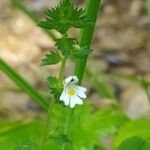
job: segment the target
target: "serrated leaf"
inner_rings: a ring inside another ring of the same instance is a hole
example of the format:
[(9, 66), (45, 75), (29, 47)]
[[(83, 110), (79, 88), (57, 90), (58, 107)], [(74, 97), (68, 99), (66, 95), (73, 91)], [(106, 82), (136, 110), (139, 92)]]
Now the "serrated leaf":
[(60, 3), (61, 4), (55, 7), (56, 8), (49, 9), (45, 12), (46, 16), (46, 20), (45, 21), (41, 21), (38, 25), (41, 27), (49, 30), (54, 29), (58, 31), (63, 34), (67, 32), (69, 28), (73, 27), (78, 28), (82, 28), (86, 26), (87, 26), (88, 22), (89, 22), (85, 14), (85, 11), (81, 9), (79, 9), (73, 5), (73, 3), (69, 0), (64, 0)]
[(56, 46), (57, 46), (60, 51), (61, 49), (62, 54), (67, 58), (69, 56), (70, 52), (73, 48), (73, 43), (74, 45), (73, 39), (69, 38), (68, 38), (65, 36), (61, 38), (56, 40)]
[(51, 138), (55, 141), (60, 144), (66, 143), (70, 143), (71, 142), (66, 135), (62, 134), (58, 136), (53, 136), (49, 137)]
[(129, 138), (122, 142), (119, 146), (117, 150), (150, 150), (150, 142), (139, 137), (133, 137)]
[(47, 56), (43, 59), (42, 60), (41, 66), (42, 64), (42, 66), (55, 64), (59, 63), (61, 60), (61, 58), (59, 54), (57, 53), (51, 52), (51, 54), (45, 55)]
[(50, 90), (50, 91), (54, 96), (57, 100), (59, 98), (62, 91), (62, 83), (55, 77), (49, 76), (47, 80), (48, 82), (48, 86)]

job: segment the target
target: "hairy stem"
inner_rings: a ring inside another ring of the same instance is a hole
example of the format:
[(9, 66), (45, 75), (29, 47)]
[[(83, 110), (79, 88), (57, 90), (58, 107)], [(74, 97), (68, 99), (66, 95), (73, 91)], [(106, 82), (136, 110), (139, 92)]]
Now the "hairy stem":
[[(49, 106), (46, 118), (44, 129), (42, 140), (42, 141), (39, 147), (39, 150), (43, 150), (44, 143), (47, 141), (48, 133), (49, 128), (51, 120), (50, 122), (50, 120), (52, 116), (51, 115), (51, 111), (53, 107), (54, 103), (55, 105), (55, 100), (56, 99), (52, 98), (49, 104)], [(64, 78), (64, 71), (66, 63), (66, 59), (65, 58), (62, 60), (62, 64), (60, 70), (58, 79), (61, 80)]]
[[(85, 44), (90, 47), (93, 36), (94, 31), (95, 27), (96, 20), (100, 4), (100, 1), (102, 0), (87, 0), (86, 9), (87, 14), (88, 18), (91, 22), (92, 23), (87, 26), (87, 27), (82, 29), (80, 33), (80, 45)], [(87, 57), (86, 57), (82, 59), (77, 59), (75, 69), (75, 73), (78, 77), (79, 81), (79, 84), (81, 84), (82, 80), (86, 65), (87, 59)]]
[(61, 80), (63, 80), (64, 76), (64, 72), (66, 63), (66, 59), (65, 57), (62, 61), (62, 63), (59, 75), (58, 79)]
[[(68, 113), (65, 121), (64, 130), (63, 134), (67, 136), (68, 136), (69, 130), (70, 128), (73, 115), (74, 109), (72, 109), (70, 108), (67, 113)], [(61, 150), (66, 150), (66, 144), (64, 144), (66, 143), (62, 144)]]
[(49, 101), (49, 106), (46, 118), (45, 123), (43, 134), (42, 140), (38, 150), (43, 150), (44, 143), (47, 141), (48, 135), (48, 131), (50, 123), (51, 114), (51, 110), (53, 105), (55, 101), (54, 99), (51, 99), (50, 103)]

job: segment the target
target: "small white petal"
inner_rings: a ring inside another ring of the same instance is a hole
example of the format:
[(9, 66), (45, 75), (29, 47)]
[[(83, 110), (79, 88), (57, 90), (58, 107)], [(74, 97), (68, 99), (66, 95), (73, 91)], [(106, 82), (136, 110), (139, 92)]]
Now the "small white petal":
[(78, 89), (77, 95), (81, 98), (86, 98), (87, 97), (85, 93), (83, 91), (79, 91)]
[(70, 107), (73, 108), (74, 108), (76, 104), (76, 100), (75, 97), (71, 97), (70, 100)]
[(81, 91), (86, 92), (88, 90), (84, 87), (76, 85), (77, 88)]
[(64, 101), (65, 106), (66, 105), (69, 105), (69, 98), (67, 94), (66, 93), (66, 89), (64, 89), (60, 97), (60, 101)]
[(67, 107), (69, 105), (70, 101), (69, 97), (67, 95), (64, 101), (64, 103)]
[(77, 104), (82, 105), (83, 103), (82, 98), (81, 100), (78, 96), (74, 96), (76, 97), (73, 99), (75, 99)]

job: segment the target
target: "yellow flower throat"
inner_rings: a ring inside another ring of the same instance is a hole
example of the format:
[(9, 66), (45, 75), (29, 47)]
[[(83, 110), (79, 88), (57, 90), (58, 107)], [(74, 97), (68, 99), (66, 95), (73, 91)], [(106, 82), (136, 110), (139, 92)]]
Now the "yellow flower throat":
[(69, 89), (68, 91), (68, 95), (72, 96), (75, 95), (76, 91), (73, 89)]

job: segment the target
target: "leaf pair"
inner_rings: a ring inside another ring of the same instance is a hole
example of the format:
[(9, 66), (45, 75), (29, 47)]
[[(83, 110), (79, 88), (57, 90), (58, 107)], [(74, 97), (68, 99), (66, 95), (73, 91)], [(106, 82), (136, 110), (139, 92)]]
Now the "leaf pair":
[[(61, 52), (64, 57), (67, 58), (68, 58), (70, 54), (72, 57), (76, 59), (80, 59), (88, 56), (92, 51), (92, 49), (88, 46), (84, 45), (86, 44), (79, 46), (80, 45), (75, 45), (74, 43), (74, 39), (70, 38), (66, 37), (68, 36), (64, 36), (61, 38), (56, 40), (56, 45)], [(47, 65), (51, 65), (59, 63), (62, 59), (59, 53), (57, 52), (58, 53), (54, 52), (51, 52), (49, 55), (48, 53), (44, 59), (42, 59), (42, 64), (43, 66)]]

